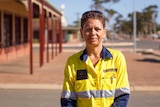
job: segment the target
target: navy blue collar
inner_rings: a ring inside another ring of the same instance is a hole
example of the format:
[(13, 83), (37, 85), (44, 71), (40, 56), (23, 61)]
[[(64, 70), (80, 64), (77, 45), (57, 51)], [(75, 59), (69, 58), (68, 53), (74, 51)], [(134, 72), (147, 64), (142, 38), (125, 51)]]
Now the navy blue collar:
[[(107, 58), (111, 58), (112, 56), (112, 55), (109, 51), (108, 49), (107, 49), (103, 46), (101, 54), (101, 58), (103, 59)], [(86, 61), (88, 57), (86, 49), (85, 49), (80, 57), (80, 58), (82, 61)]]

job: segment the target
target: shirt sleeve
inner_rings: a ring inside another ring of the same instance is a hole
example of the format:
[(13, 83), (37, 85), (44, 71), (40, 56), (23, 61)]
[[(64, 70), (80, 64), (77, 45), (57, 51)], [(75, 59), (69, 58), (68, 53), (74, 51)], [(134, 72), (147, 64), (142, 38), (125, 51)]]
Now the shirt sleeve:
[(129, 83), (127, 71), (127, 67), (125, 58), (123, 54), (121, 52), (117, 57), (116, 61), (117, 73), (117, 81), (116, 86), (115, 97), (113, 105), (113, 107), (127, 107), (127, 105), (130, 93)]
[(64, 78), (63, 87), (61, 95), (61, 101), (60, 99), (61, 105), (61, 107), (76, 107), (77, 99), (76, 101), (77, 97), (77, 96), (74, 90), (73, 74), (73, 71), (71, 69), (71, 64), (69, 62), (69, 60), (68, 60), (65, 67), (64, 74)]

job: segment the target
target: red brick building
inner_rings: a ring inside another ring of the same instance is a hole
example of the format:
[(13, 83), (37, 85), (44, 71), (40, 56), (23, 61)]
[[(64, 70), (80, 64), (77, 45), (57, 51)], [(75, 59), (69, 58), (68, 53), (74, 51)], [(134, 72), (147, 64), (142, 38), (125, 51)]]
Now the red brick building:
[[(43, 64), (43, 52), (46, 45), (48, 47), (49, 44), (58, 44), (56, 49), (59, 49), (56, 51), (61, 52), (62, 50), (62, 35), (61, 18), (61, 14), (55, 7), (45, 0), (0, 0), (0, 63), (18, 58), (25, 55), (30, 54), (31, 62), (32, 64), (32, 47), (33, 33), (35, 29), (38, 29), (38, 33), (40, 48), (40, 66), (44, 65)], [(47, 38), (47, 40), (44, 39)]]

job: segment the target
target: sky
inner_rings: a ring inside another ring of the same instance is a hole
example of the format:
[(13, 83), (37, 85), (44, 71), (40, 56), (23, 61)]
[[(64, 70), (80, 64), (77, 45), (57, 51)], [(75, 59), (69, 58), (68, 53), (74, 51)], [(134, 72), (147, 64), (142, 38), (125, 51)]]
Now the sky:
[[(88, 10), (90, 10), (91, 3), (92, 4), (93, 4), (92, 0), (48, 0), (48, 2), (50, 2), (53, 6), (59, 10), (61, 9), (61, 6), (62, 4), (66, 6), (65, 7), (64, 13), (67, 20), (70, 25), (79, 18), (81, 17), (82, 13)], [(127, 18), (128, 13), (132, 13), (134, 9), (133, 6), (134, 8), (134, 1), (135, 3), (135, 10), (141, 12), (142, 12), (142, 10), (146, 7), (150, 5), (157, 5), (158, 7), (158, 16), (157, 21), (160, 25), (160, 0), (120, 0), (120, 2), (112, 4), (110, 3), (105, 5), (107, 6), (104, 7), (115, 10), (121, 14), (122, 14), (125, 19)]]

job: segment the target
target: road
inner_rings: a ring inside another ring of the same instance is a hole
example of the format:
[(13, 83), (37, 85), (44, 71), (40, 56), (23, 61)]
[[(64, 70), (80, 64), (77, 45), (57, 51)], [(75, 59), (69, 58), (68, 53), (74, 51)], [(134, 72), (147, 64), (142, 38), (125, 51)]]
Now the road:
[[(136, 43), (136, 48), (139, 49), (147, 49), (160, 50), (160, 39), (156, 39), (158, 40), (137, 40)], [(123, 45), (117, 46), (119, 45), (115, 46), (112, 46), (112, 42), (113, 44), (116, 43), (133, 43), (133, 40), (114, 40), (110, 41), (106, 41), (106, 43), (110, 43), (110, 45), (106, 47), (113, 48), (133, 48), (133, 46), (132, 45), (128, 45), (122, 46)], [(68, 47), (63, 47), (63, 49), (82, 49), (85, 47), (83, 46), (66, 46)]]
[[(160, 48), (160, 39), (156, 39), (158, 40), (137, 40), (136, 43), (136, 47), (139, 49), (150, 49), (159, 50)], [(109, 41), (115, 43), (124, 42), (133, 43), (133, 40), (112, 40), (114, 41)], [(129, 48), (127, 47), (134, 48), (131, 46), (125, 46), (125, 47)], [(120, 46), (123, 47), (124, 49), (124, 46)]]
[[(23, 89), (25, 90), (17, 89), (0, 89), (0, 106), (3, 107), (60, 107), (60, 90), (29, 90)], [(159, 107), (160, 103), (159, 98), (160, 100), (160, 91), (158, 92), (141, 92), (133, 91), (135, 92), (131, 92), (131, 96), (129, 102), (128, 107)]]
[(158, 40), (145, 40), (137, 41), (137, 48), (139, 48), (144, 49), (142, 48), (146, 49), (149, 49), (160, 50), (160, 39)]

